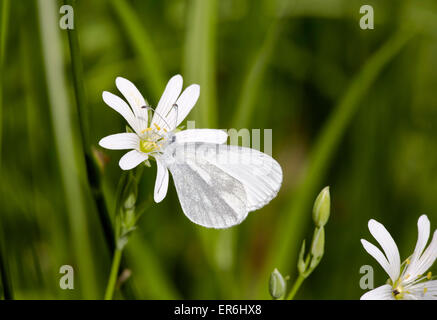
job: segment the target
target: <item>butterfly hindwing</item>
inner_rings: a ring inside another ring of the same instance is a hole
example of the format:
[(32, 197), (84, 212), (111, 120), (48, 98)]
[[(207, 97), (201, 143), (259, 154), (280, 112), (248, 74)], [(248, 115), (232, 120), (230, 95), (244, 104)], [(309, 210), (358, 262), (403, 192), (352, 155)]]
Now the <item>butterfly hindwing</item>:
[(187, 158), (184, 162), (170, 164), (168, 167), (172, 175), (176, 189), (184, 214), (193, 222), (206, 227), (215, 228), (227, 228), (240, 223), (246, 218), (248, 212), (246, 205), (247, 200), (245, 190), (242, 184), (237, 180), (215, 166), (205, 161), (197, 161)]

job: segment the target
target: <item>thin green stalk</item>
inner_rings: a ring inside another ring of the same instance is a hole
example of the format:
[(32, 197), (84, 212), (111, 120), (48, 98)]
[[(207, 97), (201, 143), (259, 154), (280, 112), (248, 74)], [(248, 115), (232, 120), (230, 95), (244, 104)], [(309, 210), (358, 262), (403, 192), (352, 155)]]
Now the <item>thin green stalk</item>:
[(80, 278), (82, 291), (85, 298), (98, 298), (97, 274), (94, 268), (95, 264), (89, 239), (87, 216), (87, 208), (80, 180), (82, 167), (76, 159), (79, 159), (76, 147), (76, 139), (73, 129), (70, 116), (71, 112), (68, 95), (61, 44), (60, 30), (58, 26), (58, 8), (55, 1), (49, 0), (38, 0), (38, 6), (39, 20), (47, 83), (50, 108), (55, 142), (57, 150), (62, 183), (65, 195), (68, 216), (73, 238), (72, 242), (81, 276)]
[(293, 300), (297, 292), (305, 279), (300, 273), (289, 293), (287, 297), (287, 300)]
[[(92, 148), (89, 139), (89, 111), (87, 107), (87, 103), (84, 82), (83, 69), (78, 38), (77, 23), (76, 19), (74, 29), (68, 29), (68, 36), (71, 59), (74, 90), (76, 99), (77, 109), (79, 117), (79, 123), (81, 139), (87, 174), (87, 178), (103, 230), (105, 239), (111, 253), (115, 250), (114, 233), (108, 209), (105, 200), (101, 180), (101, 176), (95, 160), (92, 154)], [(63, 0), (66, 5), (74, 6), (77, 0)]]
[(118, 276), (118, 272), (119, 270), (122, 253), (122, 249), (117, 248), (114, 253), (112, 263), (110, 275), (107, 286), (104, 298), (106, 300), (112, 300), (113, 295)]
[(190, 9), (187, 16), (187, 27), (185, 57), (184, 75), (189, 83), (198, 83), (201, 87), (201, 93), (197, 105), (193, 111), (194, 118), (197, 126), (212, 127), (217, 127), (216, 87), (216, 83), (215, 79), (216, 75), (215, 68), (217, 15), (218, 9), (217, 0), (211, 0), (207, 1), (201, 0), (192, 0), (190, 3)]
[(402, 29), (386, 42), (368, 61), (357, 75), (324, 126), (315, 144), (310, 156), (309, 166), (303, 182), (285, 209), (278, 224), (278, 231), (274, 233), (276, 236), (271, 243), (281, 243), (282, 245), (271, 251), (261, 274), (258, 289), (259, 295), (265, 295), (265, 290), (261, 282), (268, 277), (269, 271), (275, 267), (285, 270), (290, 269), (294, 262), (300, 240), (303, 236), (304, 226), (311, 216), (305, 212), (310, 212), (312, 202), (330, 165), (333, 156), (340, 142), (346, 131), (348, 125), (357, 111), (361, 100), (368, 91), (383, 69), (401, 50), (416, 32)]
[[(0, 173), (1, 175), (2, 152), (2, 126), (3, 120), (2, 116), (3, 112), (3, 88), (4, 66), (4, 62), (5, 58), (8, 28), (8, 24), (10, 9), (10, 0), (3, 0), (1, 8), (0, 45)], [(0, 275), (3, 288), (3, 294), (5, 299), (13, 299), (13, 291), (9, 274), (7, 259), (7, 255), (5, 245), (5, 241), (3, 229), (3, 223), (0, 222)], [(3, 197), (1, 197), (0, 201), (4, 201)], [(0, 182), (4, 180), (0, 178)]]
[(165, 78), (158, 52), (154, 48), (150, 37), (147, 31), (143, 26), (140, 20), (135, 12), (125, 0), (109, 0), (114, 12), (118, 17), (134, 50), (135, 50), (141, 63), (143, 70), (143, 75), (146, 80), (146, 84), (149, 88), (151, 94), (153, 98), (158, 99), (162, 93), (165, 83)]

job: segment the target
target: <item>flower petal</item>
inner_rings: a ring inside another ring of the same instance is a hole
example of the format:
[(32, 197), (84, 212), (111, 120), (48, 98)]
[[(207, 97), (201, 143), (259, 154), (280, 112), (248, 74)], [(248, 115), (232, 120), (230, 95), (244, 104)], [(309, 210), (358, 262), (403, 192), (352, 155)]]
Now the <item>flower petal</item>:
[(157, 173), (154, 191), (154, 201), (157, 203), (161, 202), (165, 197), (167, 193), (168, 188), (169, 176), (168, 170), (159, 159), (156, 159), (157, 167)]
[(200, 142), (211, 143), (222, 144), (226, 142), (228, 137), (227, 133), (223, 130), (209, 129), (188, 129), (175, 133), (177, 143), (185, 143)]
[(134, 168), (142, 162), (148, 159), (148, 155), (144, 153), (140, 152), (136, 150), (132, 150), (127, 153), (120, 159), (119, 164), (120, 168), (123, 170), (129, 170)]
[(390, 285), (386, 284), (386, 285), (381, 286), (374, 289), (365, 293), (365, 294), (361, 296), (360, 300), (394, 300), (394, 298), (392, 294), (392, 288)]
[(147, 103), (144, 98), (140, 92), (133, 83), (126, 79), (121, 77), (116, 77), (116, 85), (118, 89), (123, 95), (130, 105), (141, 129), (142, 130), (147, 128), (148, 112), (147, 108), (143, 108), (143, 106), (147, 106)]
[(436, 300), (437, 298), (437, 280), (433, 280), (431, 281), (426, 281), (415, 284), (408, 286), (408, 289), (407, 289), (409, 293), (408, 298), (412, 299), (427, 300)]
[(99, 145), (104, 148), (114, 150), (134, 149), (138, 148), (139, 144), (139, 137), (134, 133), (118, 133), (120, 134), (115, 134), (107, 136), (103, 138), (99, 141)]
[(174, 75), (169, 81), (161, 97), (154, 114), (152, 121), (152, 125), (155, 124), (168, 130), (172, 130), (175, 128), (169, 128), (166, 119), (169, 113), (172, 109), (173, 104), (175, 103), (179, 96), (182, 89), (183, 80), (181, 75)]
[(432, 241), (425, 251), (423, 253), (414, 267), (414, 269), (411, 269), (410, 278), (414, 279), (425, 273), (434, 263), (437, 257), (437, 230), (436, 230), (433, 235)]
[(390, 265), (390, 270), (388, 273), (393, 282), (399, 277), (400, 271), (400, 257), (398, 249), (393, 239), (390, 234), (382, 224), (372, 219), (368, 223), (369, 230), (373, 236), (378, 242), (384, 251), (385, 254)]
[(186, 88), (176, 102), (178, 109), (178, 113), (176, 126), (177, 126), (184, 120), (196, 103), (199, 97), (200, 93), (200, 86), (196, 84), (193, 84)]
[(421, 256), (424, 250), (429, 238), (430, 232), (430, 222), (426, 215), (422, 215), (419, 219), (417, 224), (418, 228), (418, 239), (414, 251), (413, 255), (411, 257), (410, 262), (405, 273), (406, 274), (411, 276), (405, 282), (407, 283), (414, 280), (418, 274), (416, 270), (419, 264)]
[(126, 102), (119, 97), (109, 92), (105, 91), (104, 91), (102, 95), (102, 97), (105, 103), (116, 111), (124, 117), (124, 118), (132, 128), (133, 130), (139, 134), (141, 130), (138, 124), (137, 120), (132, 111)]
[[(384, 255), (379, 248), (367, 241), (361, 238), (361, 242), (365, 250), (377, 261), (390, 277), (391, 278), (390, 272), (391, 272), (390, 264)], [(395, 281), (397, 279), (395, 278), (391, 280)]]

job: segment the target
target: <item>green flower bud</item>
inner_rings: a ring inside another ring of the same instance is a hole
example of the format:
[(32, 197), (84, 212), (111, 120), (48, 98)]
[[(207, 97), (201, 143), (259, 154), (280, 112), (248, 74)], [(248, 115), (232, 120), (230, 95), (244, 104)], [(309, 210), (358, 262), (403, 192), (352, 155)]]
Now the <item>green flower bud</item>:
[(306, 270), (308, 265), (308, 261), (305, 258), (305, 249), (306, 243), (304, 239), (299, 255), (298, 262), (298, 264), (297, 265), (299, 273), (301, 274), (305, 273)]
[(317, 227), (323, 227), (327, 222), (329, 218), (330, 212), (330, 196), (329, 187), (325, 187), (319, 194), (316, 199), (314, 203), (313, 210), (313, 219)]
[(311, 254), (314, 258), (319, 259), (323, 256), (324, 252), (325, 234), (324, 229), (325, 228), (321, 227), (315, 229), (313, 239), (311, 250)]
[(126, 199), (124, 203), (124, 209), (127, 210), (134, 208), (136, 201), (136, 194), (132, 193), (130, 193), (128, 197)]
[(273, 299), (279, 299), (285, 295), (286, 291), (286, 283), (283, 277), (279, 271), (275, 268), (273, 272), (271, 273), (269, 283), (269, 292)]

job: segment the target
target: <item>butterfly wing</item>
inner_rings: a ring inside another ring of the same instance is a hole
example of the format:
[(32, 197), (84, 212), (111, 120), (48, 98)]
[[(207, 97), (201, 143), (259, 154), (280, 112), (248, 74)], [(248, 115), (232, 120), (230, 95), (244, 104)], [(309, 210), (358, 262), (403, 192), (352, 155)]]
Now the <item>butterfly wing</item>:
[(278, 163), (271, 157), (254, 149), (209, 143), (191, 143), (179, 144), (175, 143), (171, 158), (167, 165), (172, 175), (184, 213), (190, 220), (205, 227), (226, 228), (238, 224), (245, 219), (249, 211), (253, 211), (262, 207), (275, 197), (282, 183), (282, 170)]
[(276, 196), (282, 184), (282, 170), (278, 162), (268, 155), (257, 150), (243, 147), (228, 145), (216, 145), (210, 144), (201, 146), (207, 151), (201, 151), (200, 154), (211, 163), (242, 183), (245, 189), (247, 197), (247, 207), (248, 211), (253, 211), (262, 208)]
[(246, 193), (243, 185), (239, 181), (220, 169), (206, 161), (196, 161), (191, 157), (187, 157), (184, 161), (177, 163), (173, 163), (168, 166), (174, 181), (179, 200), (184, 213), (191, 221), (202, 226), (212, 228), (227, 228), (232, 226), (238, 224), (245, 219), (248, 213), (246, 206)]

